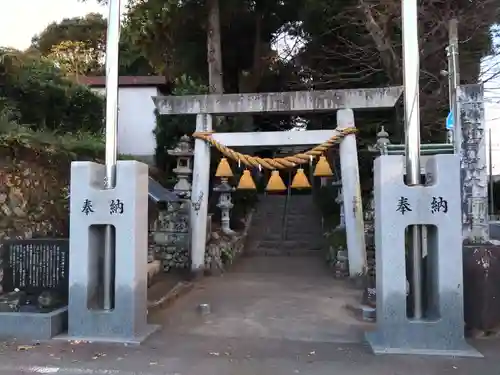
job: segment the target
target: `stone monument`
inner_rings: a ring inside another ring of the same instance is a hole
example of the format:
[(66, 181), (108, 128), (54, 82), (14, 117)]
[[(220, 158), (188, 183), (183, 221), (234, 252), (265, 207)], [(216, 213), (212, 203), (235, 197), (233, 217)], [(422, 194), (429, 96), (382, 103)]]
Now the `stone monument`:
[[(158, 327), (147, 325), (147, 258), (148, 234), (148, 165), (134, 161), (118, 161), (116, 172), (117, 180), (115, 189), (102, 189), (102, 182), (105, 176), (105, 169), (103, 165), (91, 162), (73, 162), (71, 166), (70, 205), (70, 256), (68, 322), (68, 335), (65, 339), (78, 340), (129, 343), (140, 343)], [(116, 249), (114, 269), (114, 281), (112, 285), (113, 305), (111, 309), (104, 309), (101, 296), (100, 256), (102, 252), (104, 240), (104, 228), (108, 224), (114, 228)]]
[[(425, 186), (408, 186), (403, 183), (404, 165), (404, 157), (395, 155), (383, 155), (376, 158), (374, 187), (375, 203), (376, 286), (377, 332), (367, 333), (367, 338), (374, 352), (378, 354), (385, 353), (473, 356), (482, 356), (467, 344), (464, 338), (462, 254), (460, 187), (457, 182), (460, 178), (460, 161), (458, 155), (436, 155), (428, 158), (425, 168), (428, 178)], [(423, 318), (415, 319), (407, 315), (405, 240), (405, 230), (412, 225), (426, 225), (428, 234), (428, 252), (427, 270), (422, 277), (425, 292)]]
[(62, 333), (65, 328), (67, 317), (68, 277), (69, 255), (69, 244), (67, 239), (47, 239), (39, 238), (33, 239), (3, 241), (0, 246), (0, 336), (11, 337), (22, 339), (46, 340)]

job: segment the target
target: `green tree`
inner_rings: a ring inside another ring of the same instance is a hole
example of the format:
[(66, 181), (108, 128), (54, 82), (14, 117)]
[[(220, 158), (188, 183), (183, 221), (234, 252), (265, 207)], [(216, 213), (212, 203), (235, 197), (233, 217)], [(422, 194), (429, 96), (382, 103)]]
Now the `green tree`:
[[(129, 3), (125, 24), (133, 44), (139, 47), (145, 57), (171, 81), (186, 73), (210, 86), (210, 75), (224, 78), (223, 92), (246, 92), (258, 90), (263, 82), (263, 75), (268, 71), (274, 53), (271, 47), (276, 33), (289, 19), (293, 19), (296, 9), (287, 2), (275, 1), (256, 1), (220, 0), (219, 4), (198, 0), (179, 1), (175, 0), (136, 0)], [(217, 24), (213, 9), (218, 5), (219, 10), (221, 62), (214, 62), (218, 57), (216, 32)], [(222, 72), (216, 72), (218, 64), (222, 67)], [(215, 66), (213, 71), (208, 68), (213, 62)]]
[(36, 35), (32, 38), (32, 42), (31, 49), (38, 51), (44, 56), (48, 56), (54, 53), (56, 48), (59, 57), (66, 55), (65, 60), (71, 60), (75, 61), (75, 58), (67, 58), (71, 55), (75, 56), (85, 56), (85, 64), (89, 69), (83, 72), (85, 74), (101, 74), (105, 48), (105, 42), (107, 23), (101, 14), (91, 13), (83, 17), (77, 17), (64, 19), (60, 22), (54, 22), (47, 26), (40, 34)]
[[(401, 0), (218, 0), (222, 74), (224, 92), (285, 91), (291, 89), (340, 89), (402, 85)], [(442, 140), (444, 129), (443, 122), (448, 110), (448, 80), (439, 73), (446, 68), (447, 25), (450, 18), (458, 17), (460, 26), (460, 62), (462, 81), (466, 83), (478, 81), (481, 59), (491, 51), (490, 27), (498, 21), (500, 0), (448, 0), (444, 1), (422, 0), (419, 4), (419, 21), (421, 60), (421, 96), (422, 130), (424, 141)], [(172, 82), (184, 74), (207, 86), (212, 87), (209, 77), (215, 75), (209, 66), (214, 55), (210, 45), (212, 2), (200, 0), (134, 0), (129, 3), (125, 23), (130, 44), (135, 46), (154, 68)], [(385, 124), (394, 136), (402, 136), (403, 111), (399, 105), (398, 110), (358, 115), (357, 120), (361, 128), (361, 144), (371, 143), (378, 127)], [(300, 43), (299, 53), (286, 60), (280, 59), (272, 49), (281, 35), (291, 35)], [(308, 117), (308, 127), (331, 127), (335, 120), (331, 116), (315, 115)], [(290, 121), (289, 117), (279, 117), (252, 116), (247, 125), (253, 122), (267, 125)]]
[[(363, 87), (380, 87), (390, 85), (402, 85), (402, 34), (401, 1), (397, 0), (374, 1), (370, 0), (303, 0), (298, 26), (293, 32), (304, 40), (303, 49), (295, 61), (300, 78), (296, 83), (298, 87), (313, 87), (319, 89), (337, 89)], [(457, 17), (459, 21), (461, 79), (463, 83), (478, 82), (481, 58), (491, 52), (491, 41), (490, 28), (498, 19), (499, 0), (453, 0), (437, 2), (430, 0), (423, 0), (419, 2), (420, 64), (420, 75), (422, 132), (425, 141), (442, 140), (445, 132), (443, 122), (448, 110), (448, 79), (439, 73), (448, 66), (445, 49), (448, 43), (448, 21), (453, 17)], [(373, 125), (385, 124), (393, 136), (402, 136), (403, 113), (399, 107), (397, 117), (386, 114), (364, 121)], [(376, 133), (376, 129), (370, 128), (372, 136)]]
[[(99, 75), (104, 74), (106, 32), (107, 28), (107, 21), (101, 14), (91, 13), (83, 17), (77, 17), (65, 19), (60, 22), (53, 22), (39, 34), (34, 36), (29, 51), (53, 58), (68, 74)], [(121, 36), (120, 47), (120, 75), (147, 75), (154, 74), (154, 70), (147, 59), (143, 57), (140, 50), (130, 43), (131, 39), (127, 36), (127, 29), (123, 28)]]
[(51, 60), (39, 56), (11, 50), (0, 50), (0, 96), (3, 107), (8, 107), (11, 112), (15, 113), (16, 120), (20, 123), (35, 129), (46, 128), (57, 132), (70, 133), (77, 133), (84, 130), (95, 132), (101, 132), (103, 125), (103, 100), (88, 88), (77, 84), (67, 79)]
[(86, 75), (94, 73), (99, 71), (102, 65), (103, 55), (96, 60), (96, 54), (94, 50), (90, 49), (86, 43), (79, 41), (65, 40), (52, 47), (51, 51), (48, 57), (52, 60), (66, 73), (73, 76)]

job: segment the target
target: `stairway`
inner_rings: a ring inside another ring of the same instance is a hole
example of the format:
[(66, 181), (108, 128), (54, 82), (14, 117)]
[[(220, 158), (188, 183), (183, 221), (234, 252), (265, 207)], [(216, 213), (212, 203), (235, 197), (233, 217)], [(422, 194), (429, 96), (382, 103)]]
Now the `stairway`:
[(321, 217), (314, 203), (311, 195), (291, 195), (288, 199), (288, 204), (285, 195), (261, 195), (252, 222), (246, 254), (250, 256), (297, 256), (322, 255), (323, 243), (323, 235), (321, 227)]

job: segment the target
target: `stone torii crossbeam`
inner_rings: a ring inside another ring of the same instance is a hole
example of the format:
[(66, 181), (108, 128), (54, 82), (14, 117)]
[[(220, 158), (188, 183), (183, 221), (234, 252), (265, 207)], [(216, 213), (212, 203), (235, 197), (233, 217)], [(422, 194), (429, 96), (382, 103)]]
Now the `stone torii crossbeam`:
[[(167, 96), (152, 97), (160, 115), (197, 115), (196, 132), (212, 132), (212, 115), (222, 115), (269, 113), (284, 113), (295, 114), (317, 112), (330, 112), (337, 111), (337, 130), (354, 126), (354, 109), (372, 109), (393, 108), (402, 93), (402, 87), (389, 87), (365, 89), (287, 92), (209, 95)], [(343, 188), (350, 276), (355, 277), (364, 273), (366, 268), (366, 256), (363, 217), (362, 212), (356, 140), (353, 134), (345, 137), (340, 146), (341, 171)], [(195, 142), (191, 213), (191, 249), (192, 271), (196, 273), (203, 270), (204, 263), (210, 168), (210, 146), (202, 140), (196, 138)], [(221, 144), (231, 147), (254, 146), (274, 146), (317, 145), (330, 138), (336, 130), (315, 130), (296, 132), (282, 131), (262, 132), (214, 133), (213, 138)]]

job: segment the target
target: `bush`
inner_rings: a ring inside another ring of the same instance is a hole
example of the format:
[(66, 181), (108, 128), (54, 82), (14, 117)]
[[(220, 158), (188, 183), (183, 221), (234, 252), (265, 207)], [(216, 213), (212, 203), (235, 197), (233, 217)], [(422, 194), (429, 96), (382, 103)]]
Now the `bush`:
[(99, 96), (91, 92), (87, 87), (79, 85), (74, 85), (67, 91), (68, 99), (68, 103), (64, 123), (68, 124), (73, 130), (79, 129), (83, 131), (88, 131), (96, 133), (103, 131), (104, 121), (104, 100)]
[(84, 132), (60, 134), (46, 129), (34, 130), (28, 126), (21, 125), (14, 121), (15, 113), (5, 108), (0, 111), (0, 147), (14, 147), (19, 146), (45, 153), (63, 153), (68, 155), (73, 158), (83, 155), (88, 158), (99, 158), (103, 156), (104, 150), (104, 144), (103, 137), (89, 132)]
[(339, 187), (330, 185), (326, 185), (328, 186), (318, 187), (314, 192), (314, 198), (315, 202), (319, 208), (322, 215), (325, 221), (325, 225), (328, 227), (334, 227), (339, 224), (340, 220), (340, 208), (339, 204), (335, 202), (338, 192)]
[(16, 113), (16, 118), (20, 123), (29, 125), (33, 130), (46, 129), (62, 133), (71, 133), (86, 131), (97, 133), (103, 129), (104, 105), (104, 100), (86, 87), (77, 84), (65, 78), (50, 60), (37, 56), (32, 56), (14, 52), (0, 51), (0, 75), (2, 82), (0, 89), (0, 95)]

